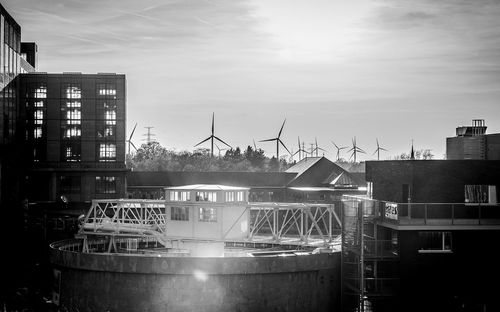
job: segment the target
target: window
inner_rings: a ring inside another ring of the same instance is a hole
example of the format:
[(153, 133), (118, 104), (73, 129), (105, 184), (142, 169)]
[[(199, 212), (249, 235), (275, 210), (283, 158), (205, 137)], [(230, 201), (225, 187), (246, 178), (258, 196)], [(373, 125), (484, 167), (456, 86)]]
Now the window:
[(62, 157), (65, 161), (72, 162), (79, 162), (81, 158), (81, 147), (79, 141), (70, 141), (62, 144), (63, 153)]
[(217, 209), (215, 208), (199, 208), (199, 221), (204, 222), (217, 222)]
[(465, 185), (465, 203), (497, 204), (496, 185)]
[(197, 192), (196, 195), (196, 201), (201, 201), (216, 202), (217, 200), (217, 193), (215, 192), (208, 192), (204, 191), (206, 192)]
[(234, 202), (234, 192), (229, 192), (229, 191), (225, 193), (225, 201), (228, 202)]
[(423, 232), (419, 232), (419, 242), (420, 246), (419, 251), (420, 253), (445, 252), (452, 252), (452, 243), (451, 232), (427, 231)]
[(106, 161), (112, 161), (116, 160), (116, 145), (114, 144), (108, 144), (104, 143), (99, 145), (99, 161), (103, 162)]
[(80, 84), (63, 84), (62, 87), (62, 92), (61, 97), (65, 99), (81, 99), (82, 97), (81, 87)]
[(244, 192), (242, 191), (235, 191), (237, 192), (230, 191), (232, 192), (226, 192), (225, 195), (226, 202), (240, 202), (244, 201)]
[(116, 192), (116, 177), (112, 176), (97, 176), (96, 179), (96, 193), (99, 194), (115, 194)]
[(189, 221), (189, 207), (171, 207), (171, 220), (182, 221)]
[(243, 202), (244, 200), (244, 192), (242, 191), (237, 191), (236, 194), (236, 200), (239, 202)]
[(60, 176), (60, 193), (63, 194), (67, 194), (80, 193), (81, 187), (81, 180), (80, 176)]
[(188, 191), (170, 191), (170, 201), (190, 201), (190, 192)]
[(114, 84), (108, 83), (104, 83), (102, 84), (97, 84), (97, 96), (102, 97), (111, 98), (116, 99), (116, 85)]

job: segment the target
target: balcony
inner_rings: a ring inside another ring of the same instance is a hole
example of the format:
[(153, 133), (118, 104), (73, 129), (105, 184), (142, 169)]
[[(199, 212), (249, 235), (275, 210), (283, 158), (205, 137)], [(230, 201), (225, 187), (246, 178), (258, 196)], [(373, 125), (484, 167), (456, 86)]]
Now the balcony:
[(399, 225), (500, 225), (500, 205), (496, 204), (483, 204), (477, 203), (473, 204), (463, 203), (392, 203), (381, 201), (375, 204), (378, 209), (376, 212), (378, 219), (382, 221)]

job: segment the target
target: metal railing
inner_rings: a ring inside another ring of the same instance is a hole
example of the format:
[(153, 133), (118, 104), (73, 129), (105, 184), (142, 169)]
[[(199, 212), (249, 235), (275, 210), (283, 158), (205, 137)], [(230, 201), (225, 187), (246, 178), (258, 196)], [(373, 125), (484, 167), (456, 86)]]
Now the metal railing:
[(363, 202), (364, 217), (376, 218), (382, 221), (399, 225), (500, 225), (500, 204), (472, 203), (398, 203), (371, 199), (366, 197), (344, 196), (344, 201), (351, 202)]

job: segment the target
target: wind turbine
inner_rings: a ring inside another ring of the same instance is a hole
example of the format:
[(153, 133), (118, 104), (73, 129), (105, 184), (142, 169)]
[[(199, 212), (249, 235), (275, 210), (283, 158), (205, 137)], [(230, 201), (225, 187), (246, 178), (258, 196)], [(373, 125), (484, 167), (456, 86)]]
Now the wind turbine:
[(128, 142), (128, 153), (130, 156), (131, 145), (137, 152), (137, 149), (135, 145), (133, 144), (131, 140), (134, 133), (136, 129), (137, 125), (137, 123), (136, 123), (130, 135), (128, 140), (125, 142)]
[(336, 145), (333, 141), (331, 141), (333, 145), (334, 145), (337, 150), (336, 157), (337, 155), (337, 161), (339, 161), (340, 157), (339, 158), (340, 154), (340, 151), (343, 149), (349, 148), (347, 147), (340, 147)]
[(326, 151), (325, 149), (318, 147), (317, 137), (316, 139), (315, 137), (315, 147), (313, 151), (312, 152), (316, 151), (314, 152), (316, 152), (316, 157), (318, 157), (318, 150), (320, 150), (324, 152)]
[(215, 139), (220, 142), (231, 148), (232, 148), (231, 146), (219, 138), (214, 135), (214, 112), (212, 118), (212, 123), (211, 134), (209, 137), (195, 145), (194, 147), (195, 147), (209, 140), (211, 140), (211, 157), (213, 157), (214, 143), (214, 139)]
[(375, 155), (373, 154), (377, 153), (377, 160), (380, 160), (379, 155), (379, 154), (381, 150), (384, 151), (388, 151), (388, 150), (379, 146), (378, 138), (376, 138), (377, 149), (376, 149), (372, 155)]
[(265, 142), (276, 141), (276, 158), (279, 162), (279, 148), (280, 144), (286, 149), (289, 154), (290, 152), (288, 149), (281, 140), (280, 138), (286, 119), (285, 119), (282, 125), (277, 137), (275, 138), (268, 139), (259, 141), (260, 142)]
[(301, 152), (305, 151), (301, 148), (300, 142), (300, 138), (298, 136), (298, 150), (294, 153), (293, 153), (292, 157), (296, 155), (297, 153), (299, 156), (299, 162), (301, 159)]
[(221, 151), (224, 151), (228, 149), (224, 148), (220, 148), (215, 142), (214, 144), (218, 150), (218, 154), (219, 158), (221, 155)]
[(349, 159), (354, 158), (354, 163), (356, 163), (356, 159), (357, 153), (362, 153), (366, 154), (367, 153), (356, 145), (356, 138), (355, 136), (352, 140), (353, 147), (347, 151), (350, 152), (352, 151), (352, 153)]

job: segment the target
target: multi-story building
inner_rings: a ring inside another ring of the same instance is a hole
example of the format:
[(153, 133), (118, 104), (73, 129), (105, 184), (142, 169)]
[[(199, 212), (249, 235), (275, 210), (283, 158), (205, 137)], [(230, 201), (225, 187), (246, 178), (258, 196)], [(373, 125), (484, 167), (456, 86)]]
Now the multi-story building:
[(497, 311), (500, 307), (495, 298), (497, 289), (492, 282), (500, 278), (494, 243), (500, 239), (500, 210), (497, 191), (500, 184), (500, 161), (470, 160), (446, 160), (410, 161), (370, 161), (366, 163), (366, 177), (368, 184), (369, 198), (346, 197), (344, 202), (343, 221), (343, 266), (344, 308), (349, 309), (384, 311)]
[(21, 75), (20, 101), (26, 120), (26, 135), (25, 154), (28, 155), (29, 171), (27, 175), (27, 197), (30, 201), (57, 202), (63, 197), (68, 203), (89, 203), (93, 199), (115, 198), (124, 197), (125, 193), (125, 76), (114, 74), (93, 74), (69, 73), (57, 74), (33, 73)]
[(456, 136), (447, 138), (446, 145), (447, 152), (446, 155), (449, 160), (469, 159), (486, 160), (500, 160), (500, 133), (492, 134), (486, 134), (486, 126), (484, 120), (480, 119), (474, 119), (471, 126), (462, 126), (456, 128)]

